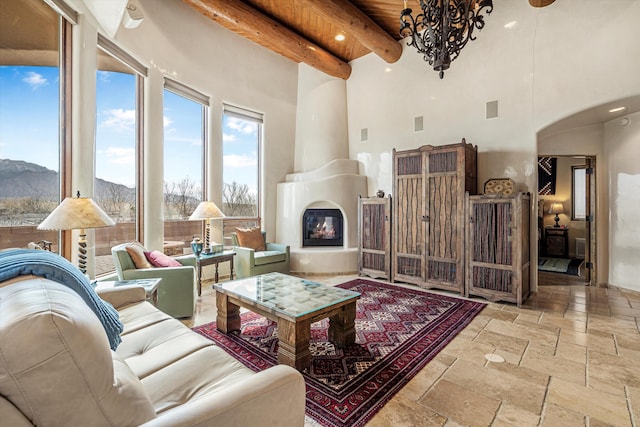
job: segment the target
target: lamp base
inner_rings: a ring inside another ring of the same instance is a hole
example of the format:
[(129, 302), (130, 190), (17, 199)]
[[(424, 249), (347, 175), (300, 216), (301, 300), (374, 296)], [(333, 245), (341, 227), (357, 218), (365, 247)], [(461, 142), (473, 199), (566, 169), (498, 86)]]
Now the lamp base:
[(555, 225), (552, 227), (557, 228), (559, 228), (560, 227), (559, 222), (559, 216), (556, 212), (554, 220), (555, 221)]

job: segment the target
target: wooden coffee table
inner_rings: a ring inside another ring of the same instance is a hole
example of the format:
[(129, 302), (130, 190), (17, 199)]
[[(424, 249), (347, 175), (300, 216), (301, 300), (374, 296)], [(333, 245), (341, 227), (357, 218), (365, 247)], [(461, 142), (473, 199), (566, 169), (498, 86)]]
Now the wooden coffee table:
[(356, 302), (361, 294), (346, 290), (279, 273), (266, 274), (212, 285), (216, 291), (217, 317), (217, 329), (224, 333), (240, 331), (240, 306), (277, 322), (279, 343), (278, 356), (278, 363), (289, 365), (301, 371), (310, 365), (311, 357), (309, 346), (311, 324), (325, 318), (329, 318), (329, 340), (340, 348), (355, 343), (355, 326)]

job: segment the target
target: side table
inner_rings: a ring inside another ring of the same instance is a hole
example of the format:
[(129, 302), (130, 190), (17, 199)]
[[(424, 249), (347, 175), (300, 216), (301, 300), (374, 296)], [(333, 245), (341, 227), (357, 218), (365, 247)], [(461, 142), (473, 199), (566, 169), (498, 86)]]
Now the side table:
[(232, 250), (217, 253), (203, 254), (196, 258), (197, 264), (198, 286), (198, 296), (200, 296), (202, 287), (201, 285), (202, 271), (202, 267), (209, 265), (215, 265), (215, 274), (214, 279), (217, 284), (219, 280), (219, 263), (228, 261), (230, 264), (230, 277), (232, 281), (234, 277), (234, 260), (235, 252)]
[(569, 237), (567, 228), (553, 227), (547, 227), (545, 230), (545, 256), (568, 258), (569, 252)]
[(148, 279), (118, 280), (119, 281), (101, 281), (95, 282), (95, 290), (106, 289), (115, 287), (130, 286), (140, 286), (144, 288), (148, 300), (155, 306), (157, 306), (158, 299), (157, 293), (159, 285), (162, 280), (161, 278), (150, 278)]

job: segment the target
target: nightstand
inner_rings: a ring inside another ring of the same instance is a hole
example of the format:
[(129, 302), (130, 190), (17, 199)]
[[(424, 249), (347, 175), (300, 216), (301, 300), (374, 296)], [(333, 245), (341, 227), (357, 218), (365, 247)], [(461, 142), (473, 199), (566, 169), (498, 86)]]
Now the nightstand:
[(547, 256), (568, 258), (569, 252), (569, 244), (568, 229), (566, 228), (546, 227), (544, 235), (544, 255)]

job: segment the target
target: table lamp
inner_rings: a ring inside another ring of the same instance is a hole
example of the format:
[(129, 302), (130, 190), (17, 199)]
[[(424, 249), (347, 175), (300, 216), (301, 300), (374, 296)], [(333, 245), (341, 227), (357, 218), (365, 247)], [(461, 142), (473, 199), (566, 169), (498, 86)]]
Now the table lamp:
[(37, 228), (40, 230), (68, 230), (79, 229), (78, 250), (79, 250), (78, 267), (83, 274), (86, 274), (87, 242), (85, 229), (110, 226), (114, 226), (115, 222), (90, 198), (80, 197), (80, 193), (78, 190), (76, 198), (66, 197), (48, 216)]
[(555, 223), (554, 228), (559, 228), (560, 227), (559, 222), (559, 214), (564, 213), (564, 211), (563, 204), (559, 202), (556, 202), (552, 203), (548, 212), (548, 213), (553, 214), (555, 214)]
[(195, 210), (189, 218), (189, 220), (205, 220), (205, 232), (204, 253), (210, 253), (210, 219), (220, 218), (224, 218), (225, 216), (215, 203), (210, 201), (202, 201)]

